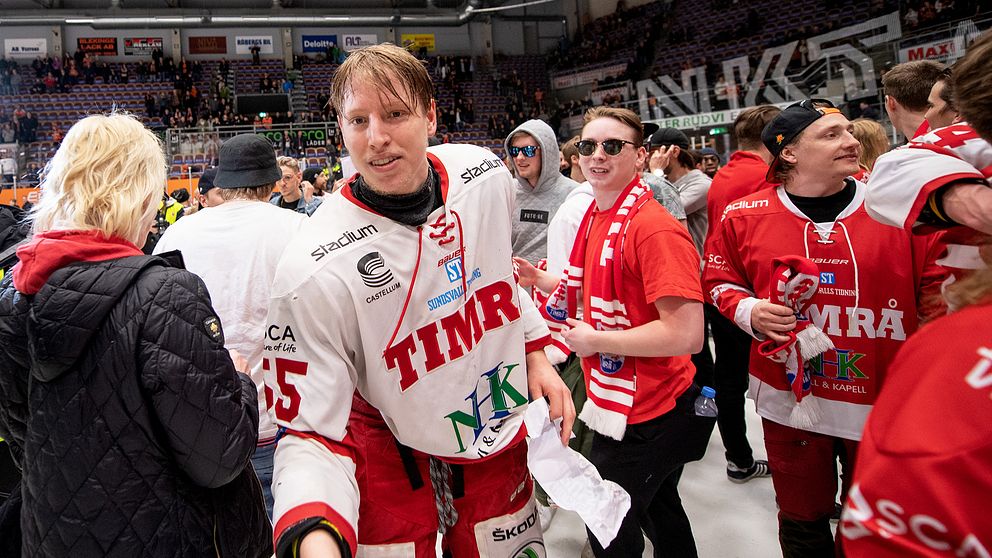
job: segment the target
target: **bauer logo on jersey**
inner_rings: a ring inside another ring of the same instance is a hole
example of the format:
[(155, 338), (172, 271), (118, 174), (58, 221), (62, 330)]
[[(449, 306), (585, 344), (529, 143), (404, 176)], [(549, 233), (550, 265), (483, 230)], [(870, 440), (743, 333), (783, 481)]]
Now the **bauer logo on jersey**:
[(364, 256), (358, 261), (357, 268), (365, 285), (372, 288), (380, 288), (385, 286), (394, 281), (394, 279), (391, 271), (384, 261), (379, 252), (370, 252)]

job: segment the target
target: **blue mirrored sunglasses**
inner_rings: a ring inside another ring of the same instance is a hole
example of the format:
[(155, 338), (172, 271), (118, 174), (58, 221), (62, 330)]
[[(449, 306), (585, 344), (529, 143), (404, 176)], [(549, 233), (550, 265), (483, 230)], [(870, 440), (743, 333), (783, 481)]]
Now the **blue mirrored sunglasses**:
[(508, 148), (508, 152), (511, 157), (516, 157), (522, 152), (526, 158), (531, 158), (535, 156), (539, 146), (530, 145), (526, 146), (518, 147), (512, 146)]

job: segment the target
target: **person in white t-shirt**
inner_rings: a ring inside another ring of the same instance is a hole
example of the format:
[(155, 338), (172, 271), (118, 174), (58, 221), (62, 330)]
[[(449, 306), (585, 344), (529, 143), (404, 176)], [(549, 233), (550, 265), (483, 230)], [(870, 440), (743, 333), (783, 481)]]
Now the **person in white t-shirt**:
[(268, 514), (272, 516), (271, 480), (277, 430), (265, 407), (261, 363), (267, 333), (265, 328), (271, 284), (287, 238), (293, 237), (306, 217), (300, 213), (285, 211), (267, 202), (276, 182), (282, 178), (271, 143), (260, 135), (244, 134), (232, 138), (223, 144), (219, 153), (219, 166), (212, 182), (223, 203), (180, 220), (167, 229), (155, 249), (155, 253), (180, 250), (187, 269), (203, 278), (226, 335), (225, 345), (245, 357), (252, 368), (252, 377), (259, 391), (259, 436), (253, 464), (263, 488)]

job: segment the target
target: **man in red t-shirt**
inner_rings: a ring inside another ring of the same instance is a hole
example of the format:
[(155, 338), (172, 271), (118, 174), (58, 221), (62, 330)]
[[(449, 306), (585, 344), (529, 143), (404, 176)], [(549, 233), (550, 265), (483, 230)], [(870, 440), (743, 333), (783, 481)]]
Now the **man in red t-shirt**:
[[(750, 352), (751, 337), (724, 316), (712, 304), (706, 304), (705, 312), (711, 328), (715, 350), (714, 373), (717, 406), (719, 410), (717, 423), (726, 451), (728, 480), (742, 484), (754, 478), (771, 476), (767, 460), (755, 460), (747, 438), (744, 406), (749, 377), (747, 364)], [(708, 231), (704, 245), (709, 245), (719, 228), (726, 207), (735, 201), (760, 190), (775, 187), (765, 179), (771, 155), (761, 142), (761, 132), (768, 123), (782, 111), (773, 105), (763, 105), (743, 110), (734, 122), (734, 133), (738, 143), (738, 150), (731, 155), (729, 162), (716, 173), (707, 195)]]
[[(691, 529), (676, 488), (685, 463), (702, 458), (715, 419), (693, 415), (693, 403), (701, 389), (693, 383), (694, 369), (689, 356), (700, 349), (703, 337), (702, 294), (698, 274), (699, 258), (688, 232), (655, 199), (636, 171), (645, 160), (642, 125), (636, 114), (626, 109), (599, 107), (588, 110), (578, 147), (582, 170), (592, 187), (595, 200), (582, 220), (565, 279), (555, 290), (544, 310), (551, 318), (568, 321), (563, 339), (582, 360), (588, 396), (580, 417), (595, 431), (590, 458), (604, 477), (623, 486), (631, 494), (632, 506), (616, 538), (604, 550), (593, 536), (589, 537), (596, 557), (640, 557), (644, 546), (642, 529), (655, 546), (674, 556), (697, 556)], [(582, 322), (573, 318), (579, 300), (584, 308)]]

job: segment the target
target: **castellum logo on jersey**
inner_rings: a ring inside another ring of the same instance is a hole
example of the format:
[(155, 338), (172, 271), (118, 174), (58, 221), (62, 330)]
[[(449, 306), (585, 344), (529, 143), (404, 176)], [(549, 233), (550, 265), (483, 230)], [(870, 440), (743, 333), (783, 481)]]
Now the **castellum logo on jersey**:
[(365, 285), (372, 288), (381, 288), (394, 281), (392, 273), (382, 258), (379, 252), (370, 252), (361, 258), (357, 264), (357, 268)]
[[(518, 371), (519, 364), (508, 364), (500, 363), (493, 368), (482, 374), (476, 387), (465, 399), (471, 406), (470, 411), (455, 411), (445, 416), (449, 420), (454, 431), (459, 454), (466, 452), (469, 446), (474, 446), (480, 440), (485, 447), (478, 447), (476, 450), (480, 457), (488, 454), (495, 443), (504, 418), (510, 416), (512, 410), (526, 404), (528, 399), (510, 383), (511, 374)], [(489, 426), (491, 421), (500, 421), (493, 427)], [(462, 436), (471, 432), (471, 438)]]
[(401, 390), (406, 391), (423, 376), (443, 365), (460, 358), (469, 353), (482, 338), (485, 332), (495, 330), (520, 318), (520, 311), (515, 302), (513, 285), (505, 281), (499, 281), (479, 288), (462, 305), (450, 314), (423, 326), (387, 347), (382, 354), (389, 372), (398, 371)]

